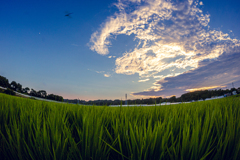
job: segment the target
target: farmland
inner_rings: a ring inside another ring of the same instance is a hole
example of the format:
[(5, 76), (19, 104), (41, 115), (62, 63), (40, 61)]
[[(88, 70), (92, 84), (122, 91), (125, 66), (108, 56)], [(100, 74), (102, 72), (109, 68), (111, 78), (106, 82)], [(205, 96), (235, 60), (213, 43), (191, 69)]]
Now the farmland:
[(92, 159), (96, 160), (100, 159), (104, 160), (108, 159), (121, 160), (129, 159), (133, 160), (138, 159), (145, 160), (158, 159), (214, 159), (218, 160), (231, 159), (236, 160), (240, 158), (240, 101), (238, 96), (209, 101), (197, 102), (187, 104), (183, 104), (164, 106), (140, 107), (118, 107), (96, 106), (85, 106), (61, 103), (46, 102), (0, 94), (0, 151), (1, 159), (54, 159), (59, 160), (64, 159)]

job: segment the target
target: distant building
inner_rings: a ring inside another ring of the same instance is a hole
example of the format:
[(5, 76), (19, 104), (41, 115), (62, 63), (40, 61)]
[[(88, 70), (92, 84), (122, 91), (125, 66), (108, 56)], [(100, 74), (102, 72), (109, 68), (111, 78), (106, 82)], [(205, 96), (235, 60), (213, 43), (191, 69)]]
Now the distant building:
[(228, 93), (224, 94), (224, 98), (225, 97), (231, 96), (231, 93)]
[(233, 90), (232, 95), (237, 95), (237, 93), (238, 92), (234, 91)]

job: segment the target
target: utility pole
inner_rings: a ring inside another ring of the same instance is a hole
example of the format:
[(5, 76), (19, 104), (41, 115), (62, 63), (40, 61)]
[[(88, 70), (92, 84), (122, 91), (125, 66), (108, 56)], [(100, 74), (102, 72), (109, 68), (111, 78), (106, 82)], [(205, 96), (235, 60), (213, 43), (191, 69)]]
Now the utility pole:
[(127, 94), (125, 94), (125, 105), (127, 105)]
[(232, 86), (234, 89), (234, 83), (232, 81)]

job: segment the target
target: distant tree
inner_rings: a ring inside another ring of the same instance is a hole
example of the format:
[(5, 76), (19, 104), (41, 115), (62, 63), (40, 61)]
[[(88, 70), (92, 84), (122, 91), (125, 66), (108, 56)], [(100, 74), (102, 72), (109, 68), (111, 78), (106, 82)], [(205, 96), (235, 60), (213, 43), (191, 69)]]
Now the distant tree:
[(16, 95), (16, 93), (12, 90), (8, 88), (6, 88), (8, 89), (4, 91), (5, 94), (14, 95)]
[(234, 88), (231, 88), (231, 92), (236, 91), (238, 89)]
[(53, 94), (49, 94), (49, 96), (48, 94), (46, 98), (52, 100), (63, 102), (63, 97), (61, 96), (55, 95)]
[(18, 84), (14, 81), (12, 81), (10, 85), (10, 88), (16, 91), (16, 90), (18, 86)]
[(173, 97), (169, 98), (169, 102), (176, 102), (176, 96), (171, 96)]
[(32, 96), (37, 96), (37, 92), (33, 89), (31, 89), (30, 94)]
[(9, 87), (9, 83), (8, 79), (2, 76), (0, 76), (0, 86), (5, 87), (5, 88)]
[(30, 90), (28, 87), (26, 87), (22, 89), (23, 93), (27, 93), (27, 95)]
[(47, 96), (47, 92), (44, 90), (40, 90), (37, 92), (38, 96), (39, 96), (43, 98), (46, 98)]
[(162, 97), (158, 97), (157, 99), (156, 97), (156, 102), (157, 104), (161, 103)]
[(49, 94), (48, 96), (47, 94), (47, 99), (54, 100), (55, 100), (55, 96), (53, 94)]
[(16, 91), (22, 92), (22, 86), (19, 82), (17, 85)]

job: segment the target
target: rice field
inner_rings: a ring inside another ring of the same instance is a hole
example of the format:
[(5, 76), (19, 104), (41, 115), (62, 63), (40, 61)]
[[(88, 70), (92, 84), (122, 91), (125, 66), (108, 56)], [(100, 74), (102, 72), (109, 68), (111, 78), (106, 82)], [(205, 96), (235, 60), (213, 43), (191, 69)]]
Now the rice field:
[(146, 107), (118, 107), (96, 106), (83, 106), (70, 104), (47, 102), (16, 97), (0, 94), (0, 154), (2, 160), (32, 159), (36, 160), (41, 159), (65, 160), (69, 159), (96, 160), (156, 160), (188, 160), (192, 159), (197, 160), (211, 159), (216, 160), (235, 160), (240, 159), (240, 102), (239, 97), (232, 97), (209, 101), (197, 102), (188, 104), (170, 105)]

